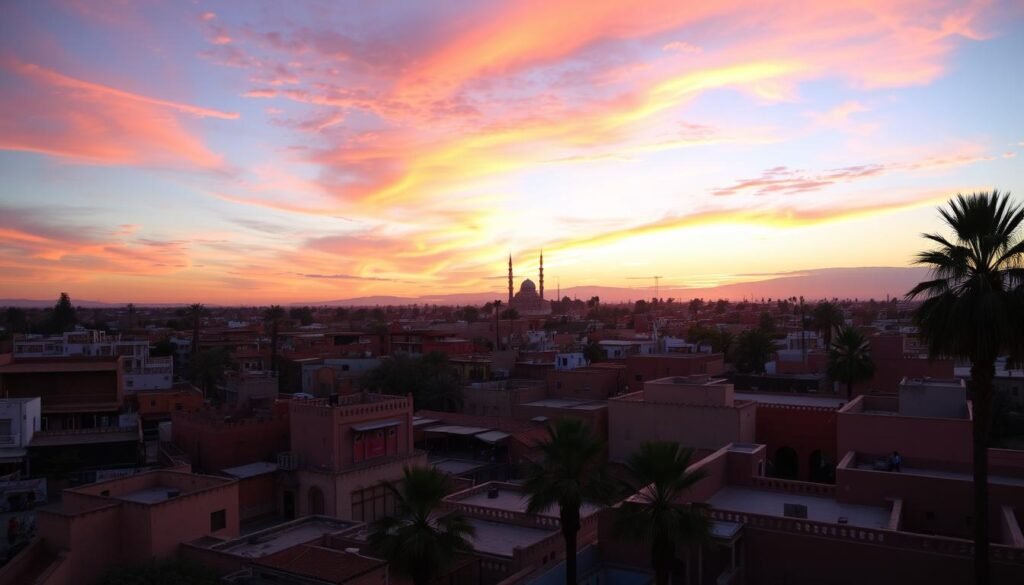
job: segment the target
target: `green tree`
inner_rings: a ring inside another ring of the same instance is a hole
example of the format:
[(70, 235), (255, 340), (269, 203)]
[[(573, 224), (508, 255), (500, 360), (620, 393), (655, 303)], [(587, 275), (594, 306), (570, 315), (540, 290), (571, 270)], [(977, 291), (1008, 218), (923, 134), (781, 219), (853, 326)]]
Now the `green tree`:
[(629, 457), (626, 467), (630, 492), (636, 494), (622, 503), (616, 518), (616, 528), (624, 534), (651, 543), (651, 564), (655, 571), (655, 584), (668, 585), (678, 543), (702, 543), (709, 538), (711, 523), (707, 516), (684, 500), (687, 493), (708, 474), (703, 470), (689, 471), (693, 450), (681, 448), (677, 442), (643, 442), (639, 449)]
[(386, 394), (401, 395), (412, 394), (415, 410), (423, 409), (453, 411), (458, 410), (462, 403), (461, 384), (457, 374), (444, 353), (432, 352), (422, 356), (411, 356), (404, 354), (394, 355), (366, 374), (362, 380), (362, 385), (365, 389)]
[(846, 384), (846, 396), (848, 400), (852, 398), (854, 383), (870, 379), (874, 373), (874, 364), (871, 357), (869, 341), (855, 328), (851, 326), (843, 326), (830, 346), (828, 354), (827, 371), (829, 378)]
[(27, 314), (25, 310), (17, 307), (7, 307), (4, 313), (4, 323), (8, 334), (23, 333), (27, 332), (29, 328), (29, 323)]
[(776, 324), (774, 318), (770, 312), (766, 311), (761, 313), (759, 321), (759, 328), (767, 334), (772, 335), (776, 332)]
[(910, 299), (924, 299), (912, 315), (922, 338), (927, 343), (930, 355), (966, 358), (971, 362), (970, 392), (973, 402), (973, 434), (974, 564), (976, 585), (986, 585), (990, 582), (989, 551), (988, 450), (990, 435), (995, 360), (1001, 352), (1019, 356), (1024, 340), (1024, 243), (1021, 232), (1024, 210), (1012, 203), (1009, 194), (994, 191), (965, 195), (959, 194), (938, 212), (951, 232), (951, 239), (939, 233), (923, 235), (937, 247), (919, 254), (916, 262), (930, 268), (930, 279), (918, 284), (906, 295)]
[(174, 346), (169, 337), (164, 337), (152, 345), (150, 349), (150, 356), (155, 357), (164, 357), (173, 356), (175, 352)]
[(734, 352), (733, 361), (739, 371), (745, 373), (763, 373), (765, 369), (765, 363), (770, 360), (775, 348), (771, 337), (760, 329), (751, 329), (742, 332), (738, 338)]
[(279, 332), (280, 322), (285, 316), (285, 310), (279, 305), (272, 305), (263, 311), (263, 320), (269, 324), (271, 333), (271, 371), (276, 374), (278, 370), (278, 362), (277, 358), (278, 354)]
[(573, 418), (559, 419), (548, 430), (548, 437), (538, 445), (543, 454), (543, 463), (528, 463), (524, 490), (528, 496), (527, 512), (533, 514), (542, 513), (554, 506), (558, 506), (561, 530), (565, 544), (566, 562), (566, 585), (577, 585), (577, 537), (581, 526), (580, 509), (585, 500), (604, 502), (611, 494), (610, 484), (604, 476), (605, 452), (604, 444), (594, 436), (581, 420)]
[(384, 484), (395, 500), (396, 514), (382, 517), (372, 524), (369, 540), (370, 547), (377, 555), (388, 560), (390, 568), (400, 575), (410, 578), (415, 585), (430, 585), (449, 568), (456, 554), (472, 551), (471, 539), (474, 534), (474, 528), (459, 511), (443, 512), (442, 501), (447, 492), (447, 478), (433, 467), (407, 467), (399, 484), (388, 483)]
[(227, 369), (231, 367), (230, 356), (227, 350), (222, 348), (215, 348), (200, 351), (192, 356), (189, 362), (190, 379), (203, 391), (205, 396), (210, 396), (212, 391), (224, 382)]
[(54, 307), (51, 318), (51, 327), (54, 332), (61, 333), (72, 330), (78, 322), (75, 308), (72, 304), (69, 295), (63, 291)]
[(595, 341), (590, 341), (583, 349), (584, 358), (590, 363), (597, 363), (602, 361), (605, 355), (599, 343)]
[(729, 302), (724, 299), (719, 299), (715, 304), (715, 314), (721, 314), (725, 313), (729, 306)]
[(699, 298), (695, 298), (690, 300), (688, 304), (688, 310), (691, 315), (695, 315), (699, 313), (704, 307), (704, 303), (703, 299)]
[(474, 306), (467, 306), (462, 309), (461, 314), (461, 318), (468, 323), (474, 323), (479, 320), (480, 312), (478, 308)]
[(312, 309), (306, 305), (302, 307), (292, 307), (288, 312), (288, 316), (292, 319), (300, 322), (304, 326), (312, 324), (314, 321), (314, 315)]
[(844, 325), (844, 317), (842, 312), (838, 306), (831, 302), (827, 301), (820, 301), (814, 308), (812, 312), (812, 317), (815, 330), (822, 334), (826, 348), (831, 347), (833, 332)]

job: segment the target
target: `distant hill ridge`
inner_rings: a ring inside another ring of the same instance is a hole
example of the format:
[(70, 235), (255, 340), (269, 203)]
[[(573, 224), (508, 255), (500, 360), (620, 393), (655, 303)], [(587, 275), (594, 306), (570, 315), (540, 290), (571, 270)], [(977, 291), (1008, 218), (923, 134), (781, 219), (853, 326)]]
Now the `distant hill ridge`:
[[(835, 297), (884, 300), (887, 296), (902, 297), (916, 284), (927, 277), (927, 269), (918, 267), (850, 267), (846, 268), (829, 268), (771, 274), (760, 280), (703, 288), (675, 287), (663, 284), (659, 290), (659, 296), (683, 301), (693, 298), (724, 298), (732, 300), (770, 298), (775, 299), (801, 295), (810, 300)], [(505, 300), (507, 293), (503, 290), (491, 292), (475, 292), (411, 297), (380, 295), (328, 300), (291, 301), (283, 304), (322, 306), (375, 306), (421, 304), (455, 305), (480, 304), (495, 300)], [(654, 288), (650, 285), (633, 288), (594, 285), (562, 288), (561, 295), (586, 300), (596, 295), (604, 302), (617, 303), (648, 299), (654, 296)], [(0, 306), (16, 306), (30, 308), (46, 308), (55, 305), (57, 293), (52, 300), (0, 299)], [(116, 302), (77, 300), (72, 293), (74, 305), (89, 308), (119, 308), (132, 301)], [(183, 306), (191, 303), (157, 303), (135, 302), (136, 306), (165, 307)]]

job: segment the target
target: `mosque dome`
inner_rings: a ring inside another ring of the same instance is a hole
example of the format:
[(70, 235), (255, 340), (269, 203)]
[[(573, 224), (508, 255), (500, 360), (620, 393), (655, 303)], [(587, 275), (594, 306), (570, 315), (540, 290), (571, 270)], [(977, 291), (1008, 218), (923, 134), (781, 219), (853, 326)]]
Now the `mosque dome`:
[(520, 289), (520, 292), (531, 292), (536, 293), (536, 287), (533, 281), (529, 279), (527, 279), (522, 282)]

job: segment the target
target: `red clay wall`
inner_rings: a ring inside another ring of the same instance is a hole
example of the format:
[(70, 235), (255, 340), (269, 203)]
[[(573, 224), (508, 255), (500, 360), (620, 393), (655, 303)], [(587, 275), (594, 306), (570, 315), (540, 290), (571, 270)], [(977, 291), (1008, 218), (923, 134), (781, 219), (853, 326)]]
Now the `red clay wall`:
[(809, 461), (812, 453), (818, 449), (832, 464), (839, 461), (836, 436), (837, 428), (837, 412), (832, 409), (758, 403), (756, 420), (756, 442), (767, 446), (767, 456), (772, 458), (780, 447), (789, 447), (795, 450), (798, 456), (798, 479), (806, 481), (809, 477)]
[(675, 376), (686, 376), (699, 374), (718, 375), (724, 371), (724, 356), (720, 354), (716, 354), (654, 355), (638, 355), (630, 356), (626, 361), (626, 382), (629, 386), (629, 391), (634, 392), (643, 389), (643, 383), (660, 378)]

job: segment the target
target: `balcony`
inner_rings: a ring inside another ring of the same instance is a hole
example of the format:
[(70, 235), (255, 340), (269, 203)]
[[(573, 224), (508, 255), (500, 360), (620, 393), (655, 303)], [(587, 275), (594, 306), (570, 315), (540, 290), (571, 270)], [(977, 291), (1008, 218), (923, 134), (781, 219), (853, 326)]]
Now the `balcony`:
[(0, 448), (19, 447), (21, 446), (21, 434), (8, 434), (6, 435), (0, 435)]

